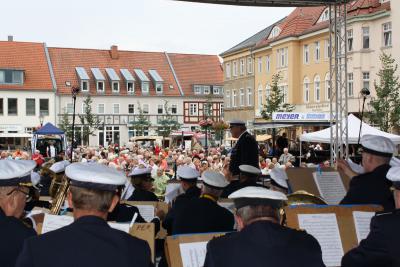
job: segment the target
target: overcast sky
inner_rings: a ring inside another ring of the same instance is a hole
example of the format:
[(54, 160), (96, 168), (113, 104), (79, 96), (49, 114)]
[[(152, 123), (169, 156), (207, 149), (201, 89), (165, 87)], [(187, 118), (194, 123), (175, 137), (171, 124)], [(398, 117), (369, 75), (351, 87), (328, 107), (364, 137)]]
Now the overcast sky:
[(8, 35), (14, 35), (15, 41), (25, 41), (46, 42), (48, 46), (91, 48), (107, 49), (114, 44), (125, 50), (160, 51), (187, 53), (218, 54), (228, 49), (290, 13), (294, 8), (244, 7), (190, 3), (168, 0), (34, 0), (1, 1), (0, 30), (0, 40), (6, 40)]

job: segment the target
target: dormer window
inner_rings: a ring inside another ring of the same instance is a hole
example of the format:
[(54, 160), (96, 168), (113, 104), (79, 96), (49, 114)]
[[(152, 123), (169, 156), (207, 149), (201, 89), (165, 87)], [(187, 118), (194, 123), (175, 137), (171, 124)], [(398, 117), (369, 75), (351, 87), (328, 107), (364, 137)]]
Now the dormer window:
[(133, 76), (128, 69), (120, 69), (120, 71), (126, 82), (127, 93), (130, 94), (134, 94), (135, 86), (135, 80)]
[(110, 80), (111, 84), (112, 92), (115, 93), (119, 93), (120, 89), (120, 83), (119, 85), (120, 78), (117, 74), (114, 69), (110, 68), (106, 68), (106, 72)]
[(21, 70), (0, 70), (0, 84), (6, 84), (23, 85), (24, 77), (24, 72)]
[(218, 95), (222, 94), (222, 86), (213, 86), (213, 93), (214, 95)]
[(317, 22), (321, 22), (328, 21), (330, 19), (329, 8), (326, 8), (321, 15), (319, 21)]
[(96, 83), (97, 91), (100, 92), (104, 92), (105, 88), (104, 85), (104, 81), (97, 81)]
[(162, 94), (163, 92), (163, 85), (164, 81), (156, 70), (149, 70), (149, 73), (152, 80), (154, 84), (155, 89), (157, 94)]
[(195, 85), (194, 88), (194, 94), (197, 95), (201, 94), (201, 88), (202, 90), (201, 86), (197, 85)]
[(206, 94), (206, 95), (210, 94), (210, 86), (203, 86), (204, 94)]
[(278, 37), (281, 32), (281, 29), (277, 26), (275, 26), (271, 31), (271, 32), (268, 39), (272, 39), (273, 38)]
[(96, 81), (97, 92), (98, 91), (100, 93), (104, 93), (105, 89), (105, 78), (103, 74), (102, 73), (99, 68), (91, 68), (91, 71)]
[(89, 77), (86, 71), (83, 67), (76, 67), (75, 69), (78, 75), (78, 77), (80, 81), (80, 87), (82, 92), (88, 92), (89, 90)]
[(134, 69), (134, 71), (137, 76), (141, 82), (141, 87), (142, 93), (147, 94), (149, 93), (149, 84), (150, 80), (143, 71), (144, 70), (138, 69)]

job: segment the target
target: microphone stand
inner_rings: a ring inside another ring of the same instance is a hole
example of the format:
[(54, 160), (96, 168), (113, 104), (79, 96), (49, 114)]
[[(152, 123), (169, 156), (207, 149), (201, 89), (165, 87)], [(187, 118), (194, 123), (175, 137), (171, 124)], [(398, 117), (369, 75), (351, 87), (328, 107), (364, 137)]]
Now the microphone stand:
[(361, 90), (361, 94), (363, 95), (363, 101), (361, 114), (360, 123), (359, 134), (358, 139), (357, 146), (359, 146), (360, 142), (362, 126), (363, 121), (364, 109), (367, 96), (368, 94), (369, 96), (370, 92), (367, 88), (365, 88)]

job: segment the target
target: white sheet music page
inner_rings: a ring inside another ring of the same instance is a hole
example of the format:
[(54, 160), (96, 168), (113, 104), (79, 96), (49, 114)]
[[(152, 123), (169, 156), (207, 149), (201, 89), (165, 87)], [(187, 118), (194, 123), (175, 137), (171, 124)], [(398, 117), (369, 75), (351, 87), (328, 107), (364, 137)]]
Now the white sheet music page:
[(155, 209), (153, 205), (136, 205), (136, 206), (139, 210), (140, 214), (145, 220), (147, 222), (151, 222), (151, 221), (155, 216)]
[(48, 214), (45, 214), (41, 233), (43, 234), (61, 228), (70, 224), (73, 223), (74, 219), (73, 217), (69, 216), (64, 216)]
[(129, 228), (129, 223), (122, 223), (108, 222), (108, 223), (111, 228), (119, 230), (124, 232), (129, 233), (130, 227)]
[(375, 212), (371, 212), (353, 211), (353, 215), (356, 232), (357, 238), (359, 243), (368, 236), (368, 235), (370, 231), (370, 223), (373, 216), (375, 216)]
[(180, 250), (183, 267), (203, 267), (204, 265), (206, 254), (206, 250), (207, 242), (194, 242), (192, 243), (183, 243), (178, 246), (180, 246)]
[(313, 174), (314, 180), (317, 186), (321, 196), (323, 197), (328, 204), (334, 205), (338, 204), (343, 199), (346, 194), (346, 190), (344, 186), (343, 182), (340, 176), (339, 172), (314, 172)]
[(321, 247), (323, 260), (326, 266), (341, 266), (341, 260), (344, 254), (343, 248), (340, 235), (337, 221), (336, 214), (332, 213), (328, 213), (326, 214), (298, 214), (299, 226), (302, 229), (308, 231), (306, 232), (315, 237), (319, 243)]

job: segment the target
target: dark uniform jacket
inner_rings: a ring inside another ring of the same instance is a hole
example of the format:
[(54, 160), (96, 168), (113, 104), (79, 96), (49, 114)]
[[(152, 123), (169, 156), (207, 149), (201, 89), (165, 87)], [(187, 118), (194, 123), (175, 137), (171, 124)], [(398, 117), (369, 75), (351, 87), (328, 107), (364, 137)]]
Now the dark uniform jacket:
[(152, 266), (149, 246), (145, 241), (135, 238), (124, 232), (113, 229), (101, 218), (94, 216), (86, 216), (80, 218), (70, 225), (37, 237), (30, 238), (25, 241), (23, 249), (17, 261), (16, 267), (29, 266), (46, 267), (50, 266), (65, 267), (89, 266), (104, 267), (114, 266), (123, 267), (147, 267)]
[(313, 237), (305, 232), (300, 231), (284, 227), (278, 224), (267, 221), (257, 221), (245, 227), (242, 231), (211, 240), (207, 246), (207, 252), (204, 267), (291, 267), (295, 266), (320, 267), (324, 266), (322, 259), (322, 254), (320, 246), (317, 240)]
[(187, 189), (186, 192), (176, 197), (176, 198), (172, 207), (167, 214), (163, 221), (163, 224), (164, 230), (165, 228), (170, 236), (172, 233), (172, 228), (175, 218), (176, 218), (177, 210), (183, 208), (180, 206), (183, 206), (187, 204), (191, 199), (195, 199), (199, 198), (201, 193), (201, 189), (196, 186), (194, 186)]
[(5, 215), (0, 207), (0, 267), (14, 267), (17, 258), (22, 248), (25, 239), (36, 235), (36, 233), (33, 229), (28, 227), (20, 220), (14, 217), (10, 217)]
[(264, 187), (264, 186), (252, 181), (247, 181), (241, 182), (238, 180), (234, 180), (230, 182), (230, 184), (226, 187), (225, 187), (220, 197), (223, 198), (228, 198), (229, 195), (236, 191), (245, 187), (251, 186), (260, 187)]
[(152, 192), (141, 189), (135, 187), (135, 189), (131, 196), (128, 199), (128, 201), (159, 201), (158, 197)]
[(248, 132), (244, 132), (240, 137), (236, 144), (233, 148), (231, 152), (229, 169), (232, 175), (238, 175), (240, 171), (239, 170), (239, 165), (250, 165), (259, 168), (259, 157), (258, 144), (256, 140)]
[(349, 189), (346, 195), (340, 204), (374, 204), (383, 206), (385, 211), (390, 211), (394, 209), (394, 200), (392, 192), (390, 190), (391, 185), (392, 187), (392, 182), (387, 179), (386, 175), (391, 166), (386, 164), (378, 167), (371, 172), (363, 174), (358, 175), (352, 178), (350, 184)]
[(213, 200), (203, 197), (190, 200), (188, 203), (177, 210), (174, 222), (172, 228), (172, 234), (200, 233), (217, 232), (224, 232), (233, 231), (234, 221), (234, 217), (232, 213), (225, 208), (220, 206)]
[(357, 248), (350, 250), (342, 259), (342, 267), (370, 267), (374, 266), (385, 267), (394, 267), (400, 266), (400, 248), (399, 244), (400, 236), (400, 208), (392, 212), (377, 214), (371, 221), (370, 232), (366, 239), (362, 240)]

